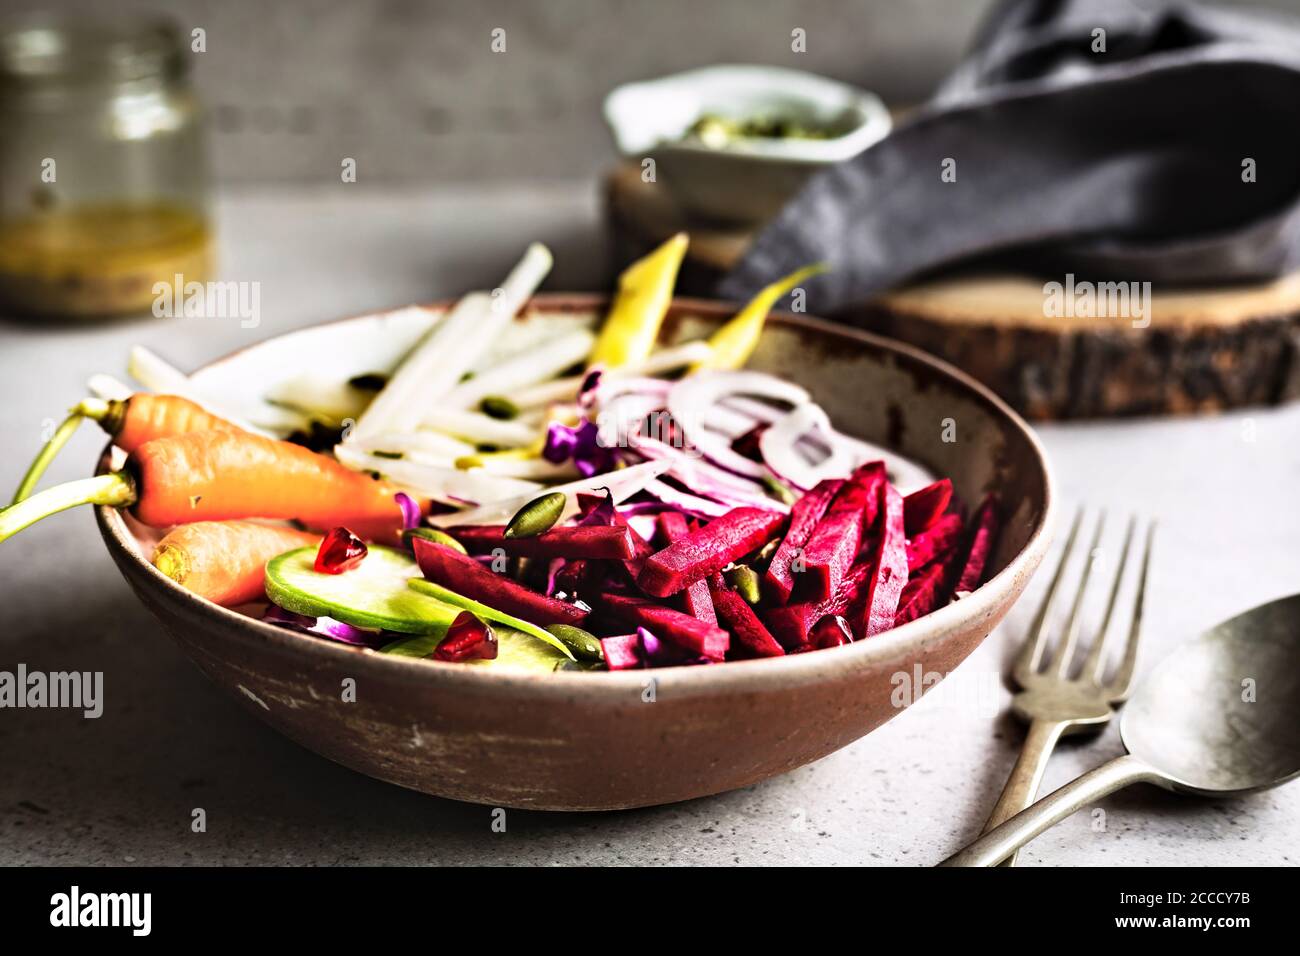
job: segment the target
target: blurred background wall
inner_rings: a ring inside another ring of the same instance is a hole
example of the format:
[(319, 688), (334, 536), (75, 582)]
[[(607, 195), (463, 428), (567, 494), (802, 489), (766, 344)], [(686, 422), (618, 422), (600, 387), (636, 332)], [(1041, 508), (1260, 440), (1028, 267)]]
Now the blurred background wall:
[[(213, 116), (217, 174), (226, 183), (305, 182), (338, 175), (340, 156), (357, 158), (360, 184), (489, 179), (577, 179), (592, 176), (608, 165), (613, 149), (600, 116), (600, 100), (617, 83), (716, 62), (759, 62), (799, 67), (867, 85), (896, 103), (922, 100), (955, 59), (990, 0), (459, 0), (307, 0), (274, 3), (243, 0), (0, 0), (0, 15), (70, 11), (106, 15), (125, 10), (166, 10), (186, 31), (201, 26), (206, 32), (207, 52), (194, 56), (194, 77)], [(807, 53), (791, 52), (791, 31), (798, 26), (807, 31)], [(491, 30), (505, 29), (506, 52), (491, 53)]]
[[(803, 68), (873, 88), (894, 105), (922, 101), (961, 54), (976, 24), (993, 0), (302, 0), (271, 3), (244, 0), (0, 0), (0, 17), (64, 11), (106, 15), (129, 10), (167, 11), (186, 30), (204, 28), (208, 51), (194, 56), (194, 77), (213, 118), (216, 171), (222, 183), (308, 183), (338, 176), (340, 156), (358, 160), (358, 185), (459, 181), (587, 179), (607, 167), (614, 151), (600, 116), (600, 103), (607, 90), (622, 82), (716, 62), (759, 62)], [(791, 31), (798, 26), (807, 32), (807, 53), (791, 52)], [(490, 52), (491, 31), (505, 29), (506, 52)], [(1300, 10), (1300, 0), (1273, 0), (1272, 6)]]

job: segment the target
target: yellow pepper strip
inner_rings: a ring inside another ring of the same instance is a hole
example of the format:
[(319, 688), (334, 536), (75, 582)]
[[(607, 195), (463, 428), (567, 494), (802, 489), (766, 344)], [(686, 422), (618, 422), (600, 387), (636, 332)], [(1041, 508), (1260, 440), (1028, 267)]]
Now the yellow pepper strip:
[(690, 239), (686, 233), (678, 233), (652, 252), (626, 268), (620, 277), (618, 289), (611, 309), (591, 354), (590, 364), (613, 368), (629, 363), (643, 360), (651, 354), (662, 322), (671, 301), (677, 275)]
[(707, 340), (713, 351), (709, 359), (692, 366), (692, 372), (704, 369), (738, 369), (744, 366), (758, 345), (766, 318), (773, 306), (783, 297), (807, 278), (826, 271), (828, 267), (820, 263), (805, 267), (769, 285), (756, 294), (746, 306)]

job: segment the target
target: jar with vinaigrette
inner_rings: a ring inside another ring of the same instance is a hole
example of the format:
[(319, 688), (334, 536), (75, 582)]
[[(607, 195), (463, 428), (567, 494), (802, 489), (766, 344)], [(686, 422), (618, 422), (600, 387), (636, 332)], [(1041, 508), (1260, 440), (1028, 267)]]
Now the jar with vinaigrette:
[(12, 314), (78, 319), (150, 312), (157, 298), (155, 283), (207, 282), (212, 268), (208, 172), (202, 116), (188, 81), (189, 45), (167, 21), (120, 17), (108, 24), (85, 20), (38, 20), (0, 26), (0, 310)]

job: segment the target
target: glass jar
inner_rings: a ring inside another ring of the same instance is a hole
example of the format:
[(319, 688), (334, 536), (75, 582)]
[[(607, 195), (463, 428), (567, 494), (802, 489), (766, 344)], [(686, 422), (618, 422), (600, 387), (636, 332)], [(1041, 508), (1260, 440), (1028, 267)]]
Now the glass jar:
[(153, 284), (209, 280), (212, 264), (208, 171), (201, 111), (187, 79), (189, 54), (170, 22), (122, 16), (111, 23), (45, 19), (0, 28), (0, 258), (0, 300), (7, 311), (75, 319), (148, 312), (156, 298)]

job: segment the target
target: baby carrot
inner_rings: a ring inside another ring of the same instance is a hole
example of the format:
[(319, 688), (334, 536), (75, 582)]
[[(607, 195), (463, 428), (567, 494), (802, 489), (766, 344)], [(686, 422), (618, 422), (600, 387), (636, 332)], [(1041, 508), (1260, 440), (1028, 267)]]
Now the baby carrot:
[(240, 431), (208, 431), (146, 441), (129, 456), (125, 470), (59, 485), (0, 511), (0, 542), (47, 515), (84, 503), (129, 508), (139, 520), (151, 526), (163, 527), (200, 521), (250, 518), (298, 519), (310, 527), (327, 528), (341, 525), (376, 536), (385, 533), (395, 536), (403, 526), (402, 510), (394, 497), (398, 489), (298, 445)]
[(83, 419), (95, 420), (113, 439), (113, 443), (129, 453), (149, 440), (197, 431), (242, 430), (237, 426), (210, 413), (192, 401), (178, 396), (138, 393), (123, 401), (87, 398), (74, 407), (40, 452), (28, 470), (14, 496), (13, 503), (21, 501), (29, 495), (52, 460), (67, 442)]
[(193, 593), (226, 607), (233, 607), (262, 599), (264, 594), (265, 565), (270, 559), (290, 550), (320, 544), (320, 535), (285, 527), (272, 526), (249, 521), (203, 521), (176, 527), (161, 540), (155, 549), (152, 560), (155, 567)]

